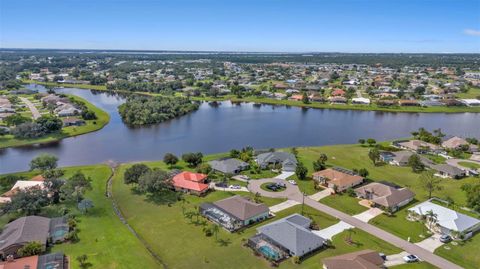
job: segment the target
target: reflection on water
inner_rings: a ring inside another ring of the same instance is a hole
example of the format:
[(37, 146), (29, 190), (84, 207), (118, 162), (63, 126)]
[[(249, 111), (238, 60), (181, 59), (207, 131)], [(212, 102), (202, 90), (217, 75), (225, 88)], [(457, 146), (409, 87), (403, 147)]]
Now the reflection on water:
[[(227, 151), (233, 148), (240, 148), (247, 145), (260, 148), (356, 143), (359, 138), (374, 138), (378, 140), (386, 140), (409, 136), (411, 131), (423, 127), (428, 129), (441, 128), (445, 133), (466, 136), (480, 137), (480, 114), (467, 113), (449, 114), (403, 113), (300, 108), (282, 105), (275, 106), (262, 104), (221, 102), (202, 102), (198, 110), (188, 115), (159, 124), (140, 128), (130, 128), (123, 123), (116, 108), (125, 101), (125, 95), (119, 95), (102, 91), (95, 91), (76, 89), (61, 89), (57, 92), (78, 95), (111, 114), (111, 122), (101, 130), (96, 132), (66, 139), (46, 145), (15, 148), (0, 150), (0, 173), (27, 170), (30, 159), (43, 152), (58, 155), (61, 166), (99, 163), (108, 160), (115, 160), (120, 162), (161, 159), (166, 152), (178, 154), (191, 151), (200, 151), (206, 154)], [(43, 91), (42, 85), (36, 88)]]

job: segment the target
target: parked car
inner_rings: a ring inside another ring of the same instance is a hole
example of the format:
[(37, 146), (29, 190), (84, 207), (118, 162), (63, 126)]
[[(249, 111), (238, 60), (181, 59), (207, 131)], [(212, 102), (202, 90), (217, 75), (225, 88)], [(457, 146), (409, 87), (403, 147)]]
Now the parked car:
[(419, 258), (415, 255), (406, 255), (408, 256), (404, 256), (403, 259), (405, 262), (409, 263), (418, 262), (419, 260)]
[(218, 182), (214, 184), (216, 185), (214, 186), (224, 188), (228, 187), (228, 185), (226, 183), (222, 182)]
[(387, 256), (383, 253), (379, 253), (379, 255), (382, 259), (386, 261), (387, 260)]
[(292, 180), (288, 180), (289, 183), (293, 185), (297, 185), (296, 181)]
[(439, 240), (441, 241), (439, 242), (446, 243), (450, 243), (448, 242), (452, 241), (452, 239), (450, 235), (442, 235)]
[(232, 189), (241, 189), (241, 186), (239, 185), (230, 185), (229, 188)]

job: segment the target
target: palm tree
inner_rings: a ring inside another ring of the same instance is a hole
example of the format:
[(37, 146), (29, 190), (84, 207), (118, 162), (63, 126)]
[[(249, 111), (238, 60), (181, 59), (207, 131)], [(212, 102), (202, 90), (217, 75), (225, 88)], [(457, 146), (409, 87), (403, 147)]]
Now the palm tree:
[(219, 226), (216, 224), (212, 224), (211, 229), (215, 236), (215, 240), (218, 240), (217, 236), (219, 231)]
[(429, 226), (429, 228), (432, 232), (433, 227), (438, 223), (438, 218), (437, 214), (436, 214), (431, 210), (430, 210), (426, 212), (425, 216)]

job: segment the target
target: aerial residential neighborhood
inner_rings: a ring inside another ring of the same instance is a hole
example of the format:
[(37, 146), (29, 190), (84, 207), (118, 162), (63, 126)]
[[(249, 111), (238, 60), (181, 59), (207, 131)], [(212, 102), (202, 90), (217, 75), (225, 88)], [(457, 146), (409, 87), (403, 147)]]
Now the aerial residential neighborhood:
[(397, 1), (367, 0), (281, 0), (204, 0), (140, 0), (64, 1), (0, 0), (0, 269), (387, 269), (480, 269), (480, 0)]

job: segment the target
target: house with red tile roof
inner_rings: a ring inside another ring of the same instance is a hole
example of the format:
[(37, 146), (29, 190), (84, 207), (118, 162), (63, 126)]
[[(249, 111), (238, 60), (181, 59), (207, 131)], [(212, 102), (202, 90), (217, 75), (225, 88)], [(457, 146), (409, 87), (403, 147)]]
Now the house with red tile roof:
[(175, 175), (172, 179), (172, 184), (176, 191), (180, 191), (189, 193), (197, 195), (201, 195), (206, 193), (209, 189), (209, 185), (204, 182), (207, 180), (207, 175), (199, 173), (196, 173), (185, 171)]
[(345, 91), (341, 89), (335, 89), (331, 92), (331, 96), (343, 96), (345, 95)]

